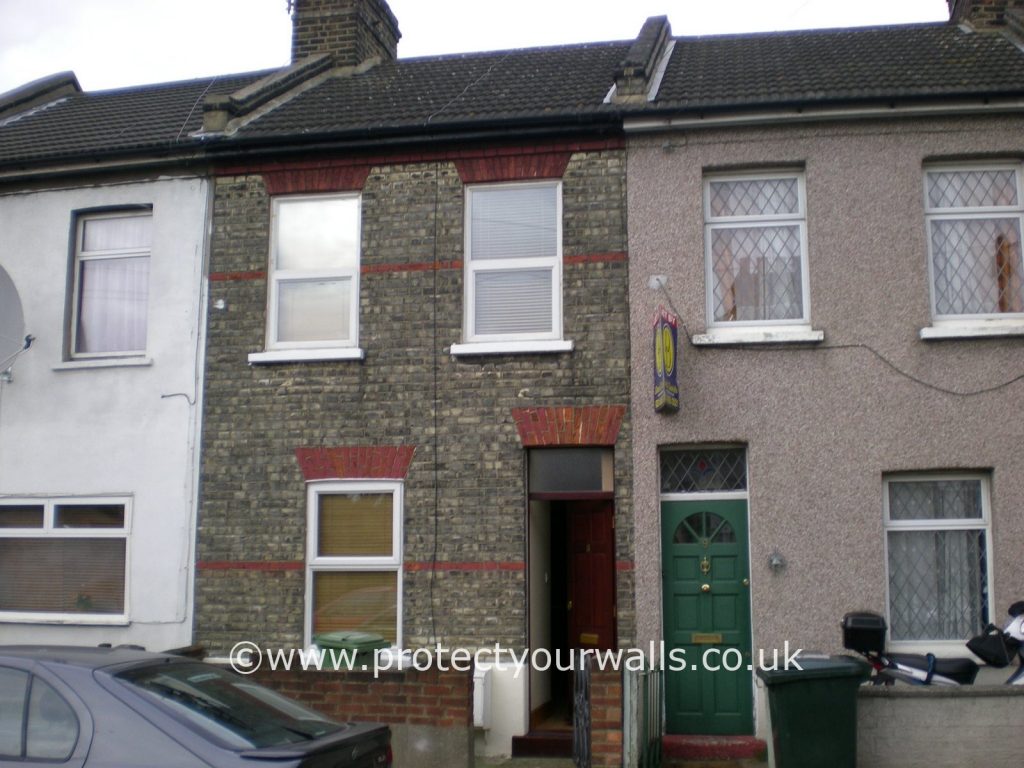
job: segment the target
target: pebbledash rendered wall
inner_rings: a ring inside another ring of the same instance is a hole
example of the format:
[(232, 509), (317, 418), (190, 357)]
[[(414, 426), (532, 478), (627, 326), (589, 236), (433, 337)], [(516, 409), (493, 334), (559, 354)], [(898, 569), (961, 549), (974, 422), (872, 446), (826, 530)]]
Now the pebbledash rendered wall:
[[(1023, 431), (1014, 408), (1024, 394), (1024, 380), (998, 387), (1024, 373), (1024, 342), (1019, 337), (922, 341), (918, 333), (931, 324), (923, 174), (928, 162), (1019, 160), (1024, 154), (1024, 121), (1017, 118), (976, 116), (705, 130), (629, 136), (630, 287), (633, 360), (634, 485), (638, 635), (641, 645), (662, 635), (661, 559), (658, 456), (664, 446), (725, 444), (746, 446), (748, 460), (753, 648), (797, 647), (841, 653), (840, 619), (847, 610), (885, 611), (887, 586), (883, 522), (883, 476), (897, 472), (970, 470), (991, 473), (992, 619), (999, 622), (1007, 606), (1024, 594), (1019, 554), (1024, 548), (1024, 453), (1019, 449)], [(658, 304), (670, 302), (692, 334), (706, 327), (703, 177), (714, 171), (761, 171), (774, 168), (802, 169), (805, 177), (811, 326), (825, 333), (822, 344), (700, 347), (681, 344), (680, 411), (672, 416), (655, 414), (652, 402), (651, 318)], [(938, 391), (911, 379), (966, 393), (997, 387), (984, 395), (958, 396)], [(780, 551), (788, 565), (776, 574), (767, 565), (771, 551)], [(652, 275), (667, 275), (667, 295), (648, 286)], [(871, 350), (905, 372), (903, 376)]]
[[(220, 654), (242, 639), (289, 649), (303, 643), (306, 483), (296, 449), (369, 450), (369, 463), (395, 451), (412, 452), (404, 482), (403, 646), (410, 648), (442, 641), (446, 647), (526, 646), (527, 604), (525, 453), (513, 409), (572, 407), (588, 413), (610, 406), (625, 414), (614, 440), (617, 537), (618, 632), (621, 646), (633, 640), (631, 464), (628, 417), (629, 365), (624, 145), (620, 138), (527, 147), (440, 150), (425, 154), (317, 159), (291, 166), (280, 164), (222, 169), (215, 180), (202, 479), (198, 541), (196, 642)], [(573, 352), (453, 358), (449, 348), (462, 340), (464, 187), (459, 168), (468, 164), (497, 178), (546, 165), (545, 156), (563, 156), (563, 337), (574, 342)], [(267, 187), (327, 191), (322, 171), (334, 162), (338, 178), (363, 173), (359, 338), (366, 360), (250, 365), (246, 357), (265, 348), (270, 200)]]

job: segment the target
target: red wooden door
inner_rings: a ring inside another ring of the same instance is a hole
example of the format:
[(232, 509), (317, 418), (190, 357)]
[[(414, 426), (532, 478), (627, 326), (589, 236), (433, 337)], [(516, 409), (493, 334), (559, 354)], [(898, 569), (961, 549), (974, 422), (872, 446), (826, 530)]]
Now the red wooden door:
[(569, 567), (568, 590), (568, 645), (572, 648), (614, 649), (616, 644), (615, 617), (615, 589), (613, 503), (609, 500), (570, 503), (568, 511), (568, 533)]

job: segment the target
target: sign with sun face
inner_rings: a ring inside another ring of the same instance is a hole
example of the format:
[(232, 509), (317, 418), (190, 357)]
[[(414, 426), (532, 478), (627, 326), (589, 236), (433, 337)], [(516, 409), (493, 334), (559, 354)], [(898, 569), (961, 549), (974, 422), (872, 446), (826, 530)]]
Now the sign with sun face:
[(654, 332), (654, 397), (655, 411), (661, 413), (673, 413), (679, 411), (678, 362), (678, 318), (660, 305), (655, 315), (653, 328)]

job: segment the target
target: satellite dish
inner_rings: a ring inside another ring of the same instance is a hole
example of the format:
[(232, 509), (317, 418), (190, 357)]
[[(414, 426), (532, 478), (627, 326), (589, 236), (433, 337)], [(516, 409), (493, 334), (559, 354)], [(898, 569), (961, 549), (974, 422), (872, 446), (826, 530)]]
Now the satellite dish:
[(5, 270), (0, 265), (0, 374), (6, 372), (15, 358), (31, 343), (30, 338), (25, 335), (24, 319), (21, 301), (13, 281)]

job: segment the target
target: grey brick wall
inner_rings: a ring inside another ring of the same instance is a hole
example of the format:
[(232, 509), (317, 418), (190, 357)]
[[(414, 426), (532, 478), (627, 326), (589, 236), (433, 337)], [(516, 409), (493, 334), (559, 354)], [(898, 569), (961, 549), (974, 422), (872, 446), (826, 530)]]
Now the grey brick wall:
[[(574, 153), (565, 174), (563, 190), (564, 326), (576, 349), (568, 354), (452, 358), (446, 350), (461, 339), (463, 292), (463, 187), (453, 161), (443, 160), (373, 166), (362, 194), (362, 274), (360, 290), (360, 341), (366, 360), (249, 366), (247, 354), (264, 350), (270, 200), (258, 173), (219, 177), (215, 186), (202, 480), (203, 487), (198, 539), (196, 641), (223, 652), (241, 638), (292, 645), (301, 641), (306, 523), (305, 483), (293, 451), (304, 446), (416, 445), (416, 451), (404, 487), (404, 633), (407, 647), (437, 639), (453, 645), (526, 644), (526, 572), (521, 568), (431, 571), (436, 516), (436, 559), (443, 563), (522, 564), (526, 557), (525, 455), (510, 411), (528, 406), (628, 404), (629, 373), (624, 151), (612, 150)], [(627, 413), (616, 446), (617, 561), (632, 562), (629, 419)], [(620, 644), (631, 642), (633, 634), (632, 574), (628, 566), (619, 570), (618, 605)]]

